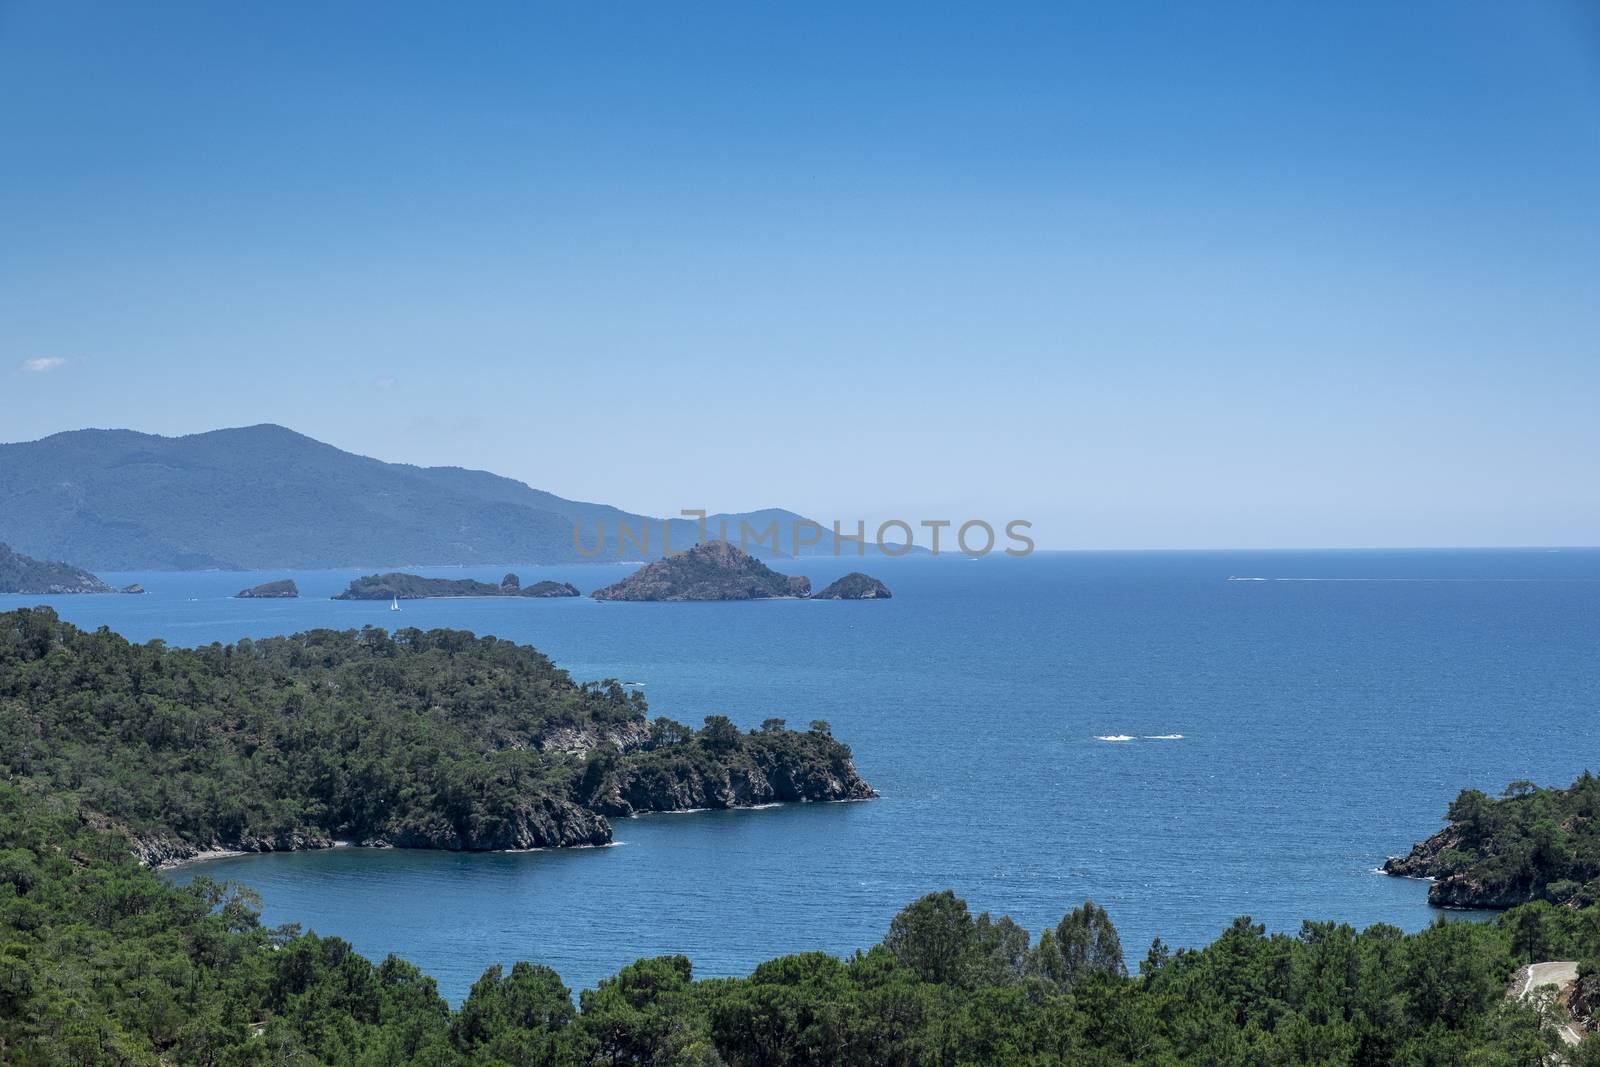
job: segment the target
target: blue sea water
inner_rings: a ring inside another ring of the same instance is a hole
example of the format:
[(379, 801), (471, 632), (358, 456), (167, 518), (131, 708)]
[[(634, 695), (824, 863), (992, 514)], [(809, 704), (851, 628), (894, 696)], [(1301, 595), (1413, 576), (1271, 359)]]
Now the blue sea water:
[[(1088, 897), (1109, 908), (1132, 959), (1157, 935), (1175, 946), (1207, 942), (1238, 914), (1293, 932), (1305, 918), (1418, 928), (1434, 919), (1422, 883), (1385, 878), (1373, 868), (1438, 828), (1444, 807), (1463, 786), (1496, 791), (1515, 778), (1562, 785), (1600, 760), (1600, 550), (1038, 554), (1026, 559), (872, 561), (896, 598), (862, 603), (601, 604), (590, 600), (441, 600), (388, 604), (329, 600), (357, 571), (298, 573), (300, 601), (229, 600), (231, 592), (284, 573), (107, 574), (108, 581), (144, 583), (147, 595), (52, 598), (69, 621), (187, 645), (324, 626), (458, 626), (538, 645), (579, 678), (644, 680), (653, 712), (692, 722), (719, 712), (748, 727), (769, 716), (829, 720), (883, 798), (874, 802), (653, 816), (618, 823), (615, 848), (478, 855), (354, 849), (221, 860), (174, 871), (243, 881), (263, 894), (265, 919), (341, 936), (374, 958), (394, 951), (420, 964), (457, 1001), (488, 964), (528, 958), (554, 966), (577, 989), (641, 956), (684, 952), (701, 976), (741, 974), (770, 956), (816, 948), (842, 954), (878, 940), (898, 908), (927, 891), (952, 887), (976, 909), (1008, 913), (1036, 931)], [(525, 580), (570, 579), (586, 592), (633, 569), (620, 565), (515, 568)], [(781, 567), (825, 582), (860, 563), (826, 558)], [(425, 573), (498, 580), (500, 568), (428, 569)], [(0, 610), (39, 599), (0, 597)]]

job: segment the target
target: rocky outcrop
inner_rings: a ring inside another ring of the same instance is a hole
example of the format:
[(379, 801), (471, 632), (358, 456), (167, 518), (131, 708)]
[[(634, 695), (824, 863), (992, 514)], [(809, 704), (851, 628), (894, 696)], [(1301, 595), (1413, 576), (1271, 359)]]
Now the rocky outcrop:
[(1580, 964), (1577, 979), (1569, 991), (1565, 1002), (1574, 1027), (1583, 1034), (1593, 1034), (1600, 1026), (1596, 1024), (1600, 1019), (1600, 973), (1586, 972), (1584, 966)]
[(264, 583), (241, 591), (235, 594), (236, 598), (297, 598), (299, 593), (296, 583), (291, 578)]
[(675, 773), (662, 773), (650, 767), (624, 775), (603, 810), (613, 816), (700, 809), (725, 809), (779, 803), (863, 800), (878, 796), (852, 769), (844, 774), (781, 766), (751, 766), (729, 768), (720, 773), (706, 774), (686, 765)]
[(703, 809), (723, 809), (780, 803), (864, 800), (878, 795), (855, 771), (849, 748), (826, 734), (781, 731), (752, 734), (739, 739), (734, 749), (709, 756), (701, 741), (681, 742), (650, 750), (641, 758), (616, 762), (607, 773), (594, 777), (587, 769), (584, 781), (596, 781), (593, 793), (581, 799), (591, 808), (614, 818), (646, 813)]
[[(0, 542), (0, 593), (33, 595), (90, 594), (112, 593), (117, 591), (94, 575), (82, 569), (63, 562), (41, 561), (14, 551), (7, 545)], [(131, 586), (121, 592), (143, 592), (142, 587)]]
[(1388, 875), (1430, 881), (1428, 896), (1430, 904), (1442, 907), (1459, 907), (1470, 906), (1461, 902), (1478, 896), (1466, 882), (1461, 866), (1450, 854), (1459, 857), (1463, 831), (1453, 824), (1422, 842), (1414, 844), (1410, 852), (1404, 857), (1392, 856), (1387, 858), (1381, 870)]
[(612, 827), (603, 815), (561, 797), (537, 796), (497, 814), (496, 818), (461, 826), (440, 817), (420, 822), (380, 827), (366, 833), (351, 832), (338, 838), (316, 831), (301, 830), (272, 835), (245, 834), (237, 838), (193, 842), (168, 834), (130, 834), (138, 860), (150, 867), (168, 866), (200, 859), (242, 854), (322, 849), (345, 843), (363, 847), (432, 849), (455, 851), (496, 851), (607, 845), (612, 839)]
[(1391, 856), (1384, 863), (1383, 872), (1394, 876), (1412, 878), (1435, 878), (1456, 874), (1456, 867), (1445, 859), (1446, 854), (1460, 851), (1463, 836), (1461, 828), (1453, 824), (1424, 841), (1414, 844), (1410, 852), (1404, 857)]
[(668, 557), (647, 565), (627, 578), (592, 594), (596, 599), (604, 601), (727, 601), (776, 598), (807, 598), (810, 594), (809, 578), (780, 574), (731, 544), (719, 540), (700, 543), (681, 555)]
[(576, 597), (581, 596), (580, 590), (570, 583), (545, 580), (528, 587), (522, 588), (518, 595), (525, 597), (541, 598), (558, 597)]
[(583, 759), (592, 751), (609, 744), (621, 754), (643, 749), (651, 741), (652, 729), (643, 718), (609, 726), (603, 729), (569, 727), (558, 727), (543, 734), (538, 741), (540, 751), (559, 753)]
[(290, 831), (274, 835), (243, 834), (232, 840), (217, 839), (195, 842), (171, 834), (149, 833), (133, 833), (129, 835), (140, 862), (151, 867), (167, 866), (207, 857), (278, 851), (300, 851), (333, 847), (335, 842), (330, 836), (313, 831)]
[(339, 600), (376, 600), (469, 597), (516, 596), (535, 598), (560, 597), (578, 597), (581, 591), (569, 583), (546, 581), (524, 588), (515, 574), (508, 574), (496, 585), (471, 579), (430, 578), (401, 572), (391, 572), (386, 574), (365, 576), (352, 581), (347, 589), (332, 599)]
[(563, 798), (540, 796), (517, 804), (493, 819), (467, 826), (453, 825), (441, 817), (432, 822), (395, 828), (357, 841), (363, 846), (440, 849), (458, 851), (498, 851), (540, 848), (608, 845), (612, 839), (612, 827), (603, 815)]
[(1472, 858), (1464, 829), (1459, 824), (1452, 824), (1426, 840), (1416, 844), (1405, 857), (1388, 857), (1381, 869), (1390, 876), (1429, 880), (1428, 902), (1435, 907), (1458, 909), (1504, 909), (1547, 897), (1542, 888), (1531, 885), (1511, 884), (1490, 885), (1472, 875), (1470, 868)]
[(889, 589), (879, 580), (860, 572), (852, 572), (830, 584), (820, 592), (814, 595), (813, 599), (848, 600), (890, 599), (892, 595)]

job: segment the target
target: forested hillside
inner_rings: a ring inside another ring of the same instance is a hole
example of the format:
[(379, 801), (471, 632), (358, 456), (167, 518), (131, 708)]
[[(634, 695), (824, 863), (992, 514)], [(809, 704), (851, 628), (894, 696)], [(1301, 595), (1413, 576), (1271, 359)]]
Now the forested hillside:
[[(766, 962), (747, 978), (694, 981), (690, 961), (680, 956), (641, 960), (573, 1000), (558, 974), (533, 962), (490, 967), (458, 1011), (451, 1011), (429, 978), (399, 958), (370, 963), (340, 939), (259, 927), (248, 894), (202, 879), (175, 889), (135, 862), (122, 836), (88, 829), (56, 799), (0, 785), (0, 1062), (19, 1067), (291, 1064), (567, 1067), (638, 1064), (714, 1067), (954, 1067), (965, 1064), (1012, 1065), (1259, 1067), (1263, 1065), (1529, 1067), (1551, 1063), (1555, 1040), (1530, 1008), (1503, 999), (1517, 946), (1587, 958), (1599, 943), (1593, 914), (1533, 906), (1500, 925), (1451, 922), (1411, 936), (1383, 925), (1358, 933), (1345, 926), (1307, 923), (1298, 936), (1274, 935), (1241, 918), (1203, 950), (1170, 952), (1157, 942), (1130, 978), (1109, 916), (1088, 903), (1034, 940), (1010, 919), (973, 916), (954, 894), (936, 893), (911, 904), (890, 924), (883, 942), (845, 960), (809, 952)], [(1567, 1062), (1594, 1064), (1586, 1046)]]
[(578, 684), (535, 649), (461, 631), (317, 631), (270, 639), (177, 650), (157, 641), (137, 646), (106, 629), (86, 633), (41, 607), (0, 614), (0, 766), (9, 778), (67, 799), (135, 835), (145, 858), (155, 863), (217, 848), (253, 850), (326, 846), (335, 839), (413, 847), (483, 849), (607, 843), (612, 835), (606, 816), (691, 807), (728, 807), (775, 801), (859, 799), (873, 794), (851, 764), (850, 752), (820, 721), (806, 731), (789, 731), (777, 717), (747, 734), (715, 715), (698, 731), (664, 718), (649, 722), (644, 697), (613, 682)]

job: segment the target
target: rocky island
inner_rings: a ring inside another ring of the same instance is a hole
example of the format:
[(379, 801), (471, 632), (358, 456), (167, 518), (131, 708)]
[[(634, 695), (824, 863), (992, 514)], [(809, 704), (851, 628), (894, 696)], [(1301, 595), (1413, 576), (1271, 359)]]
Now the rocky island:
[(722, 540), (699, 543), (685, 553), (653, 562), (621, 581), (592, 593), (594, 599), (617, 601), (721, 601), (778, 598), (807, 598), (810, 594), (809, 578), (780, 574), (733, 545)]
[(844, 576), (813, 597), (809, 577), (783, 575), (728, 542), (717, 540), (700, 543), (686, 552), (650, 563), (621, 581), (592, 593), (594, 599), (617, 601), (730, 601), (783, 598), (798, 599), (890, 599), (891, 593), (883, 583), (858, 571)]
[(144, 593), (143, 586), (132, 585), (119, 590), (109, 585), (90, 572), (63, 562), (41, 561), (14, 551), (6, 544), (0, 542), (0, 594), (51, 595), (67, 594)]
[(241, 591), (234, 596), (238, 598), (279, 599), (299, 598), (299, 590), (293, 579), (284, 579), (265, 583)]
[(519, 596), (540, 598), (557, 597), (576, 597), (581, 595), (577, 587), (569, 583), (544, 580), (527, 587), (522, 587), (518, 575), (509, 573), (503, 577), (500, 586), (501, 595)]
[(699, 730), (664, 717), (650, 719), (643, 695), (612, 681), (578, 684), (536, 649), (463, 631), (326, 630), (196, 649), (135, 645), (110, 632), (85, 633), (42, 607), (0, 614), (0, 694), (0, 773), (69, 798), (86, 823), (126, 831), (143, 861), (154, 866), (212, 853), (322, 848), (338, 843), (464, 851), (607, 844), (613, 838), (609, 817), (688, 808), (728, 808), (778, 802), (855, 800), (875, 796), (825, 722), (792, 731), (778, 718), (744, 732), (723, 716), (709, 716)]
[(832, 583), (818, 593), (814, 594), (814, 599), (851, 600), (888, 599), (892, 597), (890, 590), (879, 580), (860, 572), (851, 572)]
[(482, 597), (515, 596), (534, 598), (576, 597), (581, 595), (580, 591), (568, 582), (542, 581), (524, 588), (516, 574), (506, 574), (499, 585), (468, 579), (429, 578), (401, 572), (392, 572), (381, 575), (371, 575), (353, 580), (347, 589), (332, 599), (339, 600), (399, 600), (448, 597)]
[(1448, 826), (1413, 847), (1407, 856), (1388, 858), (1382, 870), (1393, 876), (1433, 879), (1428, 891), (1429, 903), (1439, 907), (1500, 909), (1540, 900), (1576, 907), (1600, 901), (1600, 780), (1586, 772), (1568, 789), (1544, 789), (1526, 781), (1513, 782), (1495, 799), (1478, 790), (1464, 790), (1447, 810)]

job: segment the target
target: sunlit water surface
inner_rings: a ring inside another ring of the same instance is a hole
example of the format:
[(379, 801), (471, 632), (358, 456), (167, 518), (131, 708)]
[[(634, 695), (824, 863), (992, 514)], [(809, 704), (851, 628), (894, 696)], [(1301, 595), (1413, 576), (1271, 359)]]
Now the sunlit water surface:
[[(896, 598), (862, 603), (601, 604), (590, 600), (441, 600), (389, 605), (328, 600), (358, 571), (298, 573), (299, 601), (234, 600), (233, 591), (285, 573), (107, 574), (112, 583), (143, 582), (147, 595), (51, 598), (74, 623), (187, 645), (321, 627), (461, 627), (537, 645), (578, 677), (643, 680), (654, 713), (693, 722), (720, 712), (749, 727), (769, 716), (829, 720), (883, 798), (875, 802), (645, 817), (616, 825), (617, 847), (509, 855), (349, 849), (218, 861), (173, 871), (242, 881), (262, 893), (265, 919), (341, 936), (374, 958), (396, 952), (420, 964), (457, 1001), (488, 964), (526, 958), (549, 964), (580, 988), (640, 956), (684, 952), (702, 976), (741, 974), (771, 956), (816, 948), (841, 954), (876, 941), (897, 909), (923, 892), (951, 886), (977, 909), (1009, 913), (1036, 931), (1087, 897), (1109, 908), (1133, 957), (1157, 934), (1173, 945), (1204, 943), (1240, 913), (1291, 931), (1306, 917), (1417, 928), (1433, 920), (1422, 884), (1379, 877), (1373, 868), (1438, 827), (1444, 807), (1464, 785), (1495, 791), (1514, 778), (1566, 784), (1589, 763), (1600, 739), (1600, 552), (1121, 553), (872, 562)], [(516, 568), (524, 580), (570, 579), (586, 592), (632, 569), (612, 566)], [(824, 559), (782, 568), (825, 582), (860, 563)], [(501, 568), (427, 569), (425, 573), (499, 580)], [(40, 599), (0, 596), (0, 610)]]

